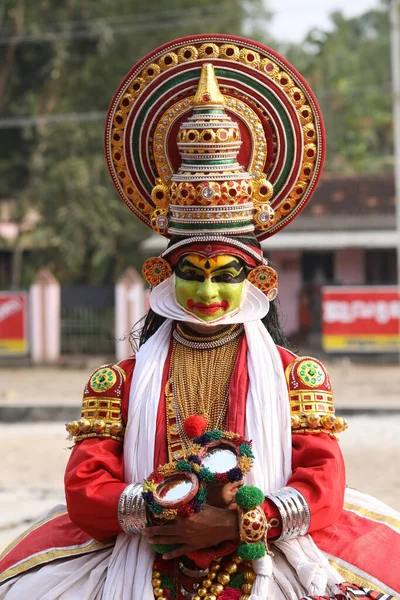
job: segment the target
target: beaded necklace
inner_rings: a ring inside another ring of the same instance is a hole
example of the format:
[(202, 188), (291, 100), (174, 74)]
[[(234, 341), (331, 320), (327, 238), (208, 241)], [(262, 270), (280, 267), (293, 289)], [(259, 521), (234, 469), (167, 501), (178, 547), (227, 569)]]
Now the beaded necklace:
[(194, 332), (189, 333), (179, 324), (177, 324), (176, 328), (173, 332), (174, 339), (183, 345), (195, 349), (210, 349), (225, 345), (243, 333), (244, 329), (243, 324), (235, 324), (228, 328), (218, 332), (216, 334), (207, 336), (206, 335), (198, 334), (194, 335)]
[(166, 388), (167, 408), (167, 430), (169, 458), (176, 460), (182, 456), (182, 449), (188, 449), (190, 442), (183, 429), (183, 423), (190, 415), (202, 415), (207, 419), (207, 430), (224, 429), (229, 397), (229, 386), (236, 359), (238, 349), (243, 331), (243, 325), (236, 324), (222, 332), (209, 336), (196, 336), (193, 332), (187, 333), (182, 327), (178, 327), (174, 332), (169, 381)]
[[(228, 585), (233, 583), (233, 578), (238, 572), (238, 567), (242, 564), (245, 570), (241, 571), (242, 576), (238, 582), (242, 594), (239, 600), (247, 600), (249, 599), (256, 576), (253, 570), (251, 561), (244, 561), (235, 554), (226, 560), (219, 558), (215, 559), (211, 564), (205, 577), (195, 593), (194, 593), (191, 600), (216, 600)], [(153, 567), (152, 579), (153, 591), (155, 597), (159, 600), (167, 600), (166, 589), (161, 588), (162, 582), (162, 575), (156, 564)]]

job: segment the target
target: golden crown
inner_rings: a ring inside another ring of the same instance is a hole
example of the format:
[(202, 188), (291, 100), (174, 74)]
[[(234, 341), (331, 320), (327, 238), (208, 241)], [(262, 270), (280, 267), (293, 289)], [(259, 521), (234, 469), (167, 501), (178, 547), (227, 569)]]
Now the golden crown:
[(274, 212), (269, 202), (273, 194), (273, 187), (262, 173), (266, 155), (266, 144), (265, 135), (256, 115), (250, 114), (251, 109), (247, 106), (248, 118), (254, 120), (254, 131), (257, 136), (257, 147), (258, 155), (253, 163), (258, 169), (258, 174), (246, 171), (238, 159), (242, 142), (239, 124), (226, 112), (225, 107), (230, 102), (220, 91), (213, 65), (206, 63), (202, 68), (197, 90), (192, 102), (192, 114), (180, 124), (177, 141), (181, 162), (179, 169), (173, 174), (169, 185), (157, 178), (151, 197), (156, 207), (151, 216), (151, 225), (156, 232), (163, 234), (187, 236), (203, 233), (244, 234), (253, 232), (256, 224), (257, 229), (267, 229)]

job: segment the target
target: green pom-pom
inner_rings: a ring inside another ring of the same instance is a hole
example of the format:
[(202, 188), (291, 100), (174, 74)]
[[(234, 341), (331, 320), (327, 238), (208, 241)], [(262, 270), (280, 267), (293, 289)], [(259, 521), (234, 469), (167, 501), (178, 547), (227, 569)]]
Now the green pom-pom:
[(208, 483), (215, 483), (216, 479), (216, 478), (215, 474), (211, 472), (208, 468), (201, 468), (198, 472), (198, 476), (203, 480)]
[(151, 502), (153, 503), (149, 504), (149, 507), (151, 511), (154, 515), (160, 515), (162, 514), (164, 510), (163, 507), (162, 507), (155, 502)]
[(246, 456), (250, 458), (254, 458), (254, 456), (250, 446), (246, 443), (245, 442), (240, 445), (239, 450), (240, 454)]
[(264, 557), (266, 552), (265, 546), (260, 542), (256, 542), (258, 543), (253, 543), (249, 544), (245, 543), (240, 544), (238, 548), (238, 556), (243, 560), (255, 560)]
[(161, 586), (163, 589), (167, 589), (170, 590), (170, 597), (173, 598), (175, 597), (175, 583), (174, 578), (162, 572), (161, 577)]
[(220, 430), (216, 429), (214, 430), (208, 431), (206, 434), (210, 441), (220, 440), (222, 437), (222, 433)]
[(176, 467), (181, 471), (185, 471), (190, 472), (192, 471), (192, 468), (189, 462), (181, 460), (176, 463)]
[(250, 510), (251, 509), (262, 504), (265, 498), (263, 493), (258, 487), (250, 485), (244, 485), (238, 489), (235, 496), (235, 500), (238, 506), (246, 510)]
[(237, 572), (233, 574), (230, 577), (229, 587), (231, 587), (235, 589), (239, 589), (245, 582), (244, 576), (243, 572)]
[(179, 546), (179, 544), (151, 544), (152, 549), (156, 552), (162, 555), (173, 550)]
[(206, 499), (207, 495), (207, 489), (205, 488), (199, 488), (199, 490), (196, 496), (199, 501), (199, 502), (204, 503)]

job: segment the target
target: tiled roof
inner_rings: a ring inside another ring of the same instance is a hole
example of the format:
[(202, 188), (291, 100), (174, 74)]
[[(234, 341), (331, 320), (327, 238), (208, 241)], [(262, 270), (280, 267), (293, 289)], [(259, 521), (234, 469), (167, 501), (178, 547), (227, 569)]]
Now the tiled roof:
[(380, 176), (365, 175), (357, 177), (343, 177), (323, 176), (310, 202), (303, 211), (300, 216), (289, 225), (288, 231), (315, 229), (323, 230), (342, 229), (391, 229), (395, 228), (395, 200), (394, 179), (393, 175)]

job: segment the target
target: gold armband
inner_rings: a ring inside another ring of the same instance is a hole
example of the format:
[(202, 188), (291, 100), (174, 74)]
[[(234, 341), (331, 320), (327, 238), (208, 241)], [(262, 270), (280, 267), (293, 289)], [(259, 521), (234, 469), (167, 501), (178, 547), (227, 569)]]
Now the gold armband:
[(291, 424), (293, 432), (314, 434), (323, 432), (333, 437), (347, 428), (347, 423), (344, 418), (336, 417), (335, 413), (331, 383), (328, 373), (322, 363), (312, 357), (298, 357), (286, 369), (285, 373), (288, 385), (291, 416)]
[(101, 367), (92, 374), (85, 388), (82, 403), (81, 416), (79, 420), (70, 422), (66, 426), (68, 433), (77, 441), (95, 437), (106, 438), (111, 438), (119, 441), (123, 440), (125, 429), (122, 419), (121, 402), (123, 388), (126, 377), (125, 372), (117, 365), (108, 364)]

